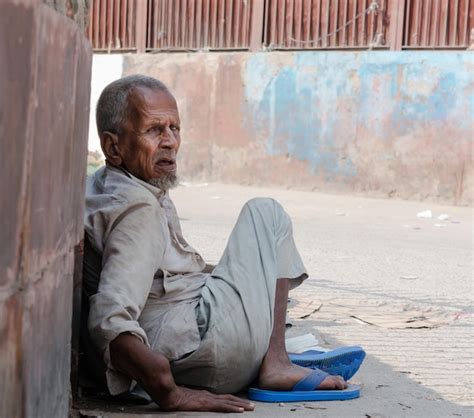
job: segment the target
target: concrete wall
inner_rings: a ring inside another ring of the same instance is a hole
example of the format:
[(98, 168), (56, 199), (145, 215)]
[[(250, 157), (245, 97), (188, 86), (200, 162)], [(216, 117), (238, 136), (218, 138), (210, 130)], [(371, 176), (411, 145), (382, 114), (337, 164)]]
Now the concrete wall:
[(430, 199), (456, 204), (470, 204), (473, 200), (472, 132), (473, 124), (473, 54), (466, 52), (304, 52), (126, 55), (123, 73), (146, 73), (161, 79), (172, 89), (178, 99), (183, 123), (183, 140), (180, 169), (183, 178), (284, 186), (333, 192), (346, 192), (413, 199)]
[(91, 49), (82, 32), (74, 22), (38, 1), (28, 0), (5, 0), (0, 3), (0, 152), (2, 159), (0, 171), (0, 418), (28, 417), (37, 418), (64, 417), (68, 415), (70, 394), (71, 324), (72, 317), (74, 250), (82, 238), (90, 79)]

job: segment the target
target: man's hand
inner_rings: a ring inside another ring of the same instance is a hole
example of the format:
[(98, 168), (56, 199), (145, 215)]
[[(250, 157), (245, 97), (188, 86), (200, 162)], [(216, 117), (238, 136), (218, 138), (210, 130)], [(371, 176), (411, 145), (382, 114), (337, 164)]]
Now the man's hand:
[(254, 404), (246, 400), (230, 395), (216, 395), (204, 390), (195, 390), (184, 387), (176, 386), (175, 390), (168, 394), (166, 398), (159, 401), (160, 408), (167, 411), (203, 411), (226, 412), (241, 412), (254, 410)]
[(254, 405), (250, 402), (231, 395), (216, 395), (204, 390), (195, 390), (175, 385), (168, 360), (162, 355), (152, 351), (136, 337), (129, 333), (122, 333), (110, 343), (110, 353), (113, 366), (121, 372), (137, 381), (160, 407), (162, 409), (168, 411), (203, 411), (226, 412), (239, 412), (250, 411), (254, 409)]

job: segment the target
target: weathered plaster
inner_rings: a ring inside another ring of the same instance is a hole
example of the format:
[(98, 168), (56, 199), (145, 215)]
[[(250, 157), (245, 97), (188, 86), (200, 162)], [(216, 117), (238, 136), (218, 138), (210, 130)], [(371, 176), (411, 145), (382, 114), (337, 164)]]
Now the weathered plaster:
[(362, 192), (374, 195), (406, 198), (439, 200), (455, 204), (471, 204), (473, 197), (472, 141), (473, 115), (473, 60), (470, 52), (304, 52), (128, 55), (123, 66), (126, 74), (140, 72), (152, 75), (166, 82), (177, 97), (183, 121), (183, 144), (180, 168), (183, 177), (260, 184), (268, 184), (331, 191)]

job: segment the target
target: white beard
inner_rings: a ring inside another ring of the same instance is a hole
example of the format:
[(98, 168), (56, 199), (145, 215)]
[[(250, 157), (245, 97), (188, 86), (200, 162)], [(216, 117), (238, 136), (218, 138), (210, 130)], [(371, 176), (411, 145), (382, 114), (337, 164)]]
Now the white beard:
[(165, 191), (169, 190), (178, 186), (179, 182), (179, 180), (176, 174), (169, 174), (169, 175), (159, 178), (154, 178), (149, 180), (148, 183), (152, 185), (153, 186)]

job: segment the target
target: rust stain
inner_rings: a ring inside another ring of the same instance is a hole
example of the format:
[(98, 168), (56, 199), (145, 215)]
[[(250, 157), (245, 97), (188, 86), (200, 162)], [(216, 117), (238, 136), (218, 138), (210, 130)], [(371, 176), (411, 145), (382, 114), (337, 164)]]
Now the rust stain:
[(0, 37), (6, 40), (0, 50), (0, 90), (6, 94), (0, 97), (2, 134), (7, 140), (0, 143), (0, 153), (6, 157), (1, 169), (0, 188), (1, 196), (10, 196), (1, 207), (0, 241), (7, 243), (0, 254), (0, 311), (2, 320), (0, 324), (0, 416), (10, 417), (35, 416), (67, 416), (69, 407), (69, 387), (74, 247), (82, 239), (83, 206), (87, 145), (87, 132), (83, 128), (88, 122), (91, 55), (90, 47), (81, 29), (46, 5), (38, 2), (20, 2), (10, 0), (0, 3)]

